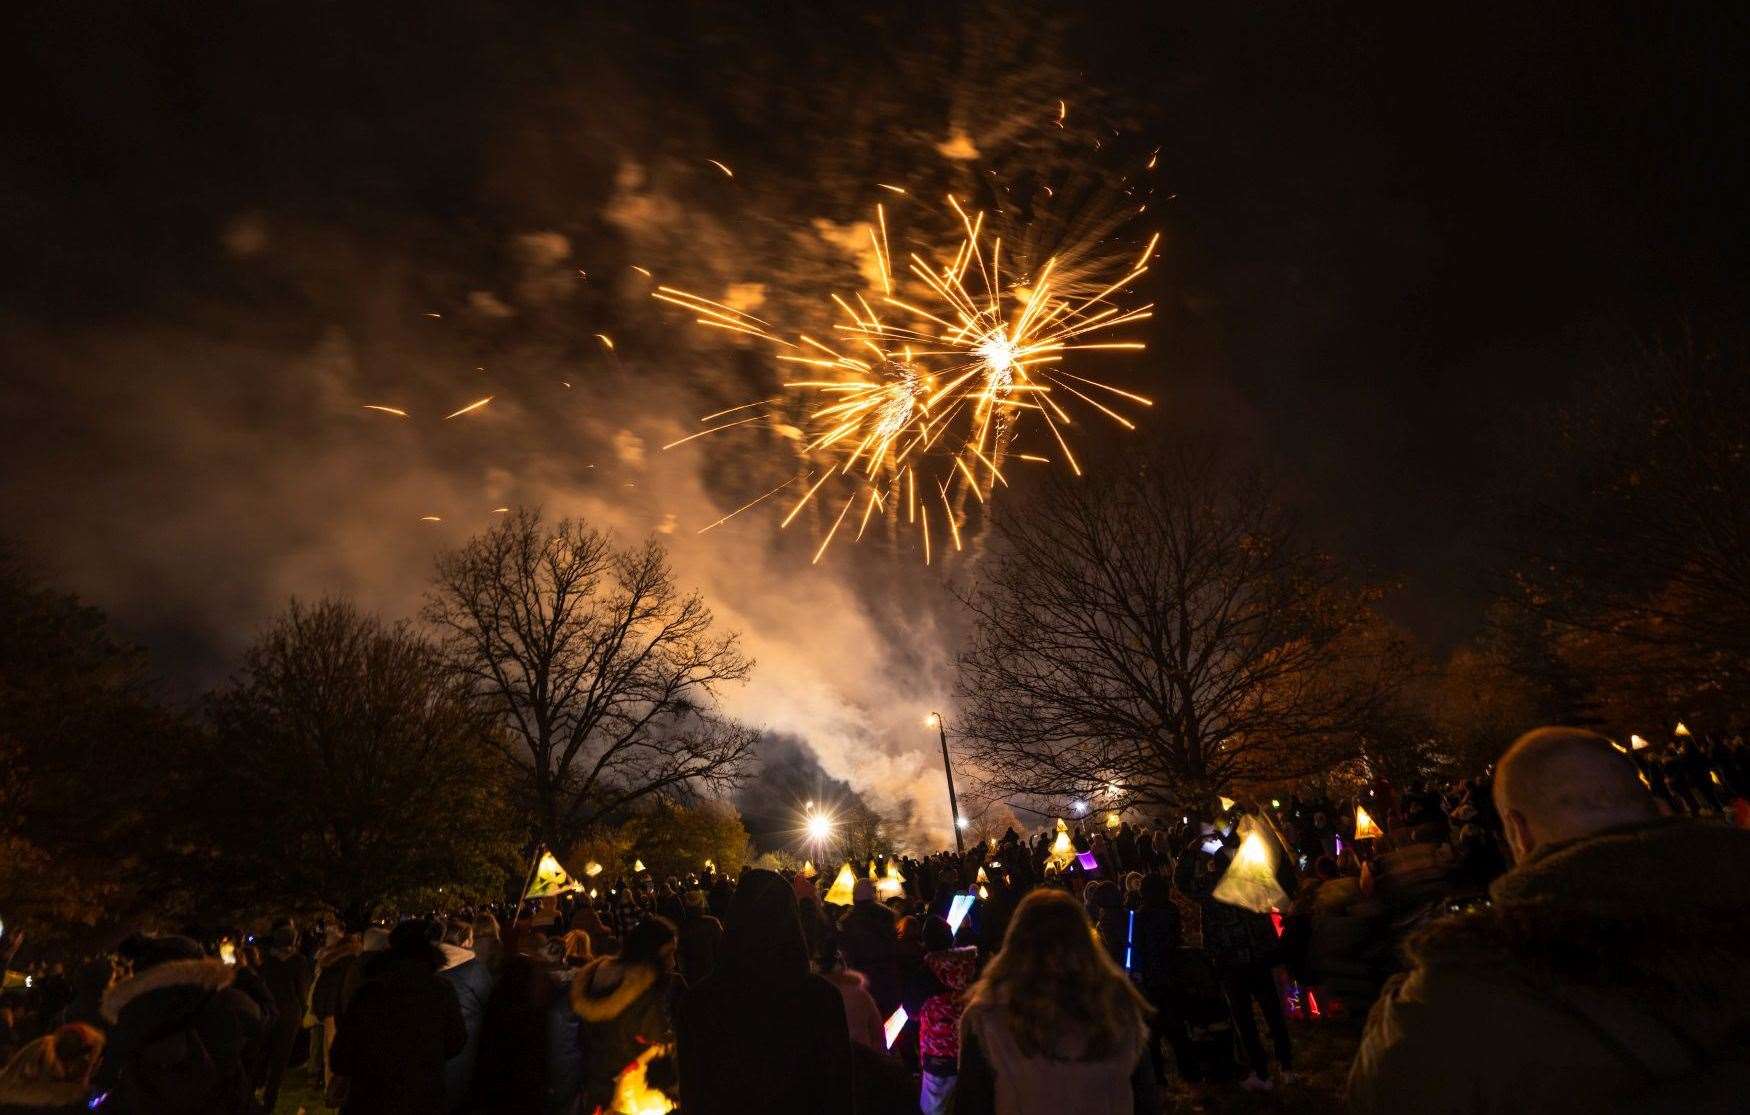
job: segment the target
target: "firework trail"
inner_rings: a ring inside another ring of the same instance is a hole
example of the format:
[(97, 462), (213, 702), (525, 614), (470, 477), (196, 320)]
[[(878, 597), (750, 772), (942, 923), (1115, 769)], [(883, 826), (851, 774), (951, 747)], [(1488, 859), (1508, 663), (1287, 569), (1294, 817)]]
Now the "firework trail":
[[(1159, 237), (1152, 237), (1134, 264), (1109, 282), (1060, 271), (1057, 255), (1032, 272), (1017, 269), (1001, 238), (951, 196), (947, 198), (963, 233), (950, 257), (931, 260), (911, 251), (898, 261), (891, 251), (886, 207), (878, 203), (868, 237), (881, 279), (878, 291), (829, 296), (839, 315), (829, 338), (781, 336), (771, 323), (719, 301), (667, 285), (658, 285), (652, 297), (694, 313), (698, 325), (759, 339), (777, 348), (776, 360), (808, 369), (783, 387), (798, 394), (805, 414), (804, 451), (823, 464), (703, 528), (708, 531), (802, 479), (806, 486), (779, 525), (786, 528), (809, 503), (821, 500), (832, 523), (812, 560), (822, 559), (859, 500), (863, 505), (854, 536), (860, 540), (876, 512), (917, 529), (926, 564), (932, 560), (932, 517), (958, 551), (963, 514), (955, 509), (966, 493), (982, 504), (1008, 483), (1001, 464), (1030, 426), (1042, 427), (1058, 460), (1079, 476), (1081, 469), (1065, 431), (1075, 425), (1074, 410), (1088, 408), (1130, 430), (1135, 426), (1118, 407), (1152, 405), (1151, 400), (1070, 370), (1066, 363), (1085, 351), (1139, 351), (1146, 346), (1114, 332), (1152, 316), (1152, 304), (1128, 309), (1118, 301), (1122, 291), (1144, 274)], [(766, 400), (707, 415), (702, 423), (757, 409), (669, 443), (667, 449), (709, 434), (780, 418), (781, 400)], [(1017, 460), (1053, 464), (1053, 456), (1015, 452)]]

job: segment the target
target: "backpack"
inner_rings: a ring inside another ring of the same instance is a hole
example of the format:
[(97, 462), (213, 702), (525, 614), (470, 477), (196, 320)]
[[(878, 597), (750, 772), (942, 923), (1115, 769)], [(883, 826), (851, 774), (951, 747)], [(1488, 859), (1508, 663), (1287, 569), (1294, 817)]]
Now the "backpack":
[(147, 1115), (211, 1115), (228, 1110), (227, 1095), (221, 1073), (194, 1024), (214, 999), (210, 994), (196, 1010), (151, 1035), (131, 1054), (120, 1072), (118, 1090), (128, 1099), (123, 1108)]

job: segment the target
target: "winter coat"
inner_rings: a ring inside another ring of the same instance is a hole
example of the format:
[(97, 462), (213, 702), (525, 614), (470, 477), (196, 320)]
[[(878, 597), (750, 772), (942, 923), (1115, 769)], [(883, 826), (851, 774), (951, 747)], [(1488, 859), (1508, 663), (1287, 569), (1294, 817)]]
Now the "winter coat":
[(681, 973), (689, 986), (706, 978), (714, 968), (721, 948), (724, 932), (722, 923), (710, 914), (692, 913), (679, 923), (677, 955)]
[(197, 1110), (221, 1115), (248, 1112), (252, 1105), (252, 1057), (265, 1035), (265, 1021), (259, 1005), (233, 986), (236, 970), (216, 959), (190, 959), (160, 963), (112, 987), (103, 1000), (103, 1015), (109, 1026), (104, 1058), (95, 1080), (95, 1090), (110, 1092), (105, 1115), (153, 1115), (166, 1110)]
[(1389, 985), (1372, 1012), (1347, 1085), (1351, 1112), (1415, 1111), (1422, 1115), (1469, 1112), (1706, 1112), (1742, 1110), (1750, 1078), (1750, 833), (1687, 819), (1662, 819), (1544, 848), (1492, 884), (1490, 908), (1436, 922), (1411, 938), (1407, 950), (1414, 967)]
[(687, 1115), (740, 1115), (753, 1110), (765, 1115), (820, 1115), (851, 1110), (852, 1052), (841, 996), (831, 983), (810, 972), (793, 890), (777, 873), (755, 869), (744, 874), (729, 908), (723, 953), (717, 970), (698, 986), (688, 989), (675, 1014), (682, 1107)]
[(924, 962), (946, 990), (927, 999), (922, 1006), (919, 1036), (920, 1053), (929, 1072), (929, 1059), (936, 1058), (956, 1061), (959, 1050), (958, 1030), (966, 992), (977, 972), (978, 950), (972, 946), (926, 953)]
[(545, 1111), (550, 1115), (571, 1115), (579, 1110), (579, 1099), (584, 1085), (586, 1058), (582, 1042), (582, 1023), (570, 1004), (570, 991), (581, 968), (560, 968), (546, 974), (554, 990), (547, 1012), (545, 1031)]
[(840, 950), (848, 966), (867, 977), (870, 991), (884, 1018), (899, 1005), (897, 918), (893, 911), (875, 901), (856, 902), (840, 923)]
[(494, 982), (492, 970), (469, 949), (445, 944), (439, 946), (444, 955), (446, 965), (438, 974), (454, 990), (466, 1033), (466, 1042), (462, 1050), (446, 1062), (444, 1072), (446, 1098), (450, 1112), (460, 1110), (467, 1096), (477, 1058), (482, 1019)]
[(582, 968), (571, 981), (569, 1003), (582, 1024), (579, 1039), (585, 1054), (582, 1109), (589, 1110), (598, 1105), (608, 1110), (621, 1072), (651, 1045), (669, 1045), (673, 1041), (668, 1009), (677, 985), (675, 975), (650, 964), (627, 964), (614, 957), (602, 957)]
[(319, 952), (316, 959), (316, 975), (311, 995), (311, 1012), (321, 1021), (340, 1014), (342, 989), (351, 965), (357, 961), (362, 943), (356, 939), (345, 939)]
[(275, 949), (269, 952), (261, 962), (259, 974), (273, 997), (276, 1015), (272, 1028), (275, 1033), (283, 1036), (293, 1034), (302, 1027), (314, 977), (312, 961), (295, 951)]
[(843, 1000), (847, 1027), (852, 1041), (874, 1050), (885, 1051), (884, 1017), (869, 992), (866, 978), (856, 971), (844, 970), (822, 973), (838, 990)]
[(1176, 907), (1170, 901), (1160, 905), (1146, 905), (1136, 911), (1131, 932), (1131, 965), (1145, 988), (1164, 989), (1171, 983), (1174, 958), (1182, 942), (1181, 917)]
[(0, 1079), (0, 1115), (88, 1115), (91, 1090), (81, 1084), (38, 1080), (30, 1081)]
[(1128, 912), (1123, 906), (1123, 891), (1116, 882), (1102, 880), (1088, 884), (1084, 894), (1089, 916), (1109, 956), (1120, 966), (1124, 966), (1129, 926)]
[(1145, 1055), (1147, 1028), (1139, 1022), (1133, 1035), (1113, 1054), (1098, 1061), (1075, 1058), (1073, 1036), (1065, 1035), (1057, 1057), (1029, 1057), (1020, 1049), (1000, 1008), (975, 1003), (966, 1009), (961, 1021), (960, 1071), (954, 1094), (954, 1115), (1059, 1115), (1068, 1111), (1081, 1115), (1153, 1115), (1160, 1110), (1150, 1058)]
[(541, 1111), (549, 1099), (554, 1065), (550, 1046), (556, 1002), (563, 1004), (563, 997), (555, 993), (559, 985), (549, 967), (513, 950), (506, 954), (482, 1017), (478, 1054), (470, 1090), (471, 1110), (506, 1115), (526, 1115)]
[(445, 1062), (466, 1048), (467, 1032), (455, 991), (423, 961), (388, 954), (361, 985), (340, 1019), (330, 1057), (334, 1072), (349, 1078), (343, 1115), (427, 1115), (445, 1110)]

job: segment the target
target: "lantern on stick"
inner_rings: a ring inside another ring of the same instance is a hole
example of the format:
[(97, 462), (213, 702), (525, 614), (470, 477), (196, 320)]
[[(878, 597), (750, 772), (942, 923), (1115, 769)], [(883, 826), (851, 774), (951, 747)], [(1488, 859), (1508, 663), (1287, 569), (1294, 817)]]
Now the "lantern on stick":
[(1384, 834), (1377, 824), (1362, 805), (1357, 804), (1355, 812), (1355, 832), (1354, 837), (1356, 841), (1379, 838)]
[(846, 862), (842, 866), (824, 900), (829, 904), (845, 906), (852, 905), (854, 898), (854, 889), (856, 882), (856, 875), (850, 863)]

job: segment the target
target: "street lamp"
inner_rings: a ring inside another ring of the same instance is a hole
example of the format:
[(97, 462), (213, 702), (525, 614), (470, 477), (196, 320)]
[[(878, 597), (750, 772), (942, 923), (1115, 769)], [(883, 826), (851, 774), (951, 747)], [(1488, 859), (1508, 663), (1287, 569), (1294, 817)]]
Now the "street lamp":
[(968, 824), (967, 819), (961, 816), (958, 809), (950, 758), (943, 719), (937, 712), (931, 712), (927, 721), (938, 728), (941, 745), (950, 804), (951, 815), (955, 822), (953, 826), (957, 853), (963, 855), (964, 851), (962, 831)]

